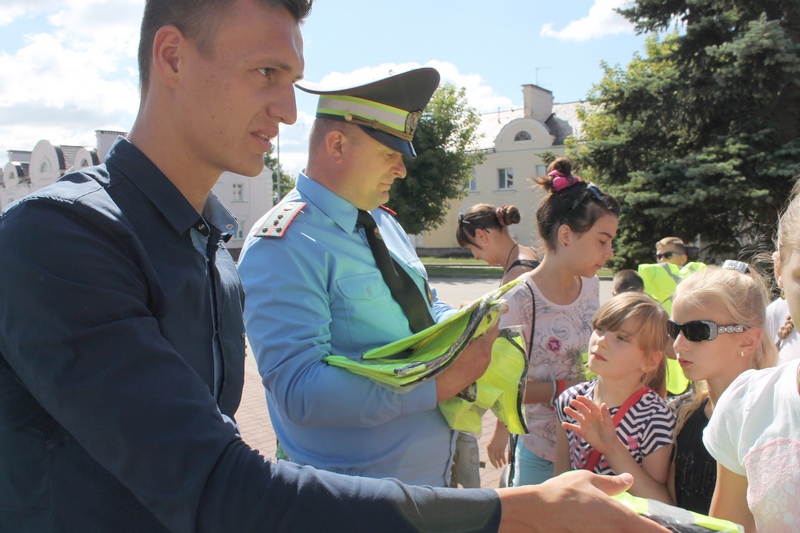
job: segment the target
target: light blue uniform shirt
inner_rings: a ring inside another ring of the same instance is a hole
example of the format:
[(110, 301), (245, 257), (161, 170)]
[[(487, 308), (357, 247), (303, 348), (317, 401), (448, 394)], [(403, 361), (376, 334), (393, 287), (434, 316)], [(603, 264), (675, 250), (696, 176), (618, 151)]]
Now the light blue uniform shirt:
[[(404, 394), (393, 392), (362, 376), (323, 363), (323, 357), (331, 353), (358, 359), (366, 351), (413, 334), (400, 305), (394, 300), (377, 267), (362, 228), (356, 225), (357, 209), (350, 203), (301, 173), (295, 189), (283, 200), (308, 202), (280, 238), (252, 237), (264, 220), (258, 221), (247, 239), (240, 258), (239, 270), (246, 293), (245, 317), (247, 332), (264, 383), (272, 425), (290, 460), (337, 472), (372, 477), (393, 477), (407, 483), (440, 486), (447, 484), (455, 437), (437, 407), (435, 382), (431, 380)], [(416, 281), (422, 292), (427, 274), (401, 226), (383, 209), (371, 212), (391, 253)], [(432, 312), (437, 321), (445, 317), (452, 308), (434, 299)]]

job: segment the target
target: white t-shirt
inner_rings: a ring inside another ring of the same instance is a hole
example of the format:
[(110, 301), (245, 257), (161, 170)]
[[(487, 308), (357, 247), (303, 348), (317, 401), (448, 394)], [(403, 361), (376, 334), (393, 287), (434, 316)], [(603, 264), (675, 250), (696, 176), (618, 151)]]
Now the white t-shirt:
[(789, 314), (788, 303), (785, 299), (778, 298), (766, 307), (766, 322), (768, 331), (773, 343), (777, 345), (779, 350), (778, 357), (778, 364), (791, 360), (800, 358), (800, 334), (797, 327), (793, 327), (791, 331), (784, 340), (778, 339), (777, 333), (784, 325)]
[[(501, 326), (524, 325), (523, 338), (526, 344), (531, 335), (532, 314), (531, 289), (535, 295), (536, 322), (527, 377), (528, 381), (539, 382), (556, 379), (573, 380), (582, 377), (583, 354), (587, 351), (591, 332), (591, 321), (599, 306), (599, 277), (582, 278), (581, 292), (575, 301), (567, 305), (559, 305), (551, 302), (544, 297), (530, 277), (525, 278), (525, 283), (520, 283), (505, 295), (509, 309), (507, 313), (501, 316)], [(526, 404), (525, 408), (529, 433), (520, 437), (521, 441), (533, 454), (550, 461), (555, 461), (556, 421), (555, 412), (545, 404)]]
[(747, 502), (759, 532), (775, 533), (800, 531), (800, 396), (798, 392), (797, 375), (800, 359), (778, 366), (757, 371), (749, 370), (740, 375), (723, 393), (704, 432), (703, 441), (709, 452), (719, 463), (732, 472), (748, 478)]

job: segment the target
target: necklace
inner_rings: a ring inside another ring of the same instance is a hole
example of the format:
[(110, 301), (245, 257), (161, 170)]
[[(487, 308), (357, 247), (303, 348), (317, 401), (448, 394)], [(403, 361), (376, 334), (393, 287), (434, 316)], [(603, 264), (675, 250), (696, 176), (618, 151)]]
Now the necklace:
[(518, 243), (515, 243), (510, 250), (506, 260), (504, 264), (504, 272), (508, 272), (508, 263), (511, 256), (515, 249), (517, 249), (519, 245)]

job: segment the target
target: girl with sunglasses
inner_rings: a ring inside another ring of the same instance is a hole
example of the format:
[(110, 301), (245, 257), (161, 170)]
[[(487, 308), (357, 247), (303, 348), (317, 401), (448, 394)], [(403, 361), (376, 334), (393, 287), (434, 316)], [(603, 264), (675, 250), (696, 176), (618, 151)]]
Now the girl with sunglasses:
[(508, 227), (521, 221), (520, 210), (514, 206), (504, 205), (497, 207), (485, 203), (475, 205), (459, 216), (459, 220), (456, 232), (456, 238), (460, 247), (469, 249), (475, 259), (482, 260), (491, 265), (503, 266), (504, 272), (501, 284), (504, 284), (535, 268), (540, 262), (540, 257), (533, 248), (519, 244), (510, 233)]
[[(773, 368), (745, 372), (733, 381), (720, 399), (703, 437), (705, 446), (718, 463), (717, 480), (710, 511), (713, 515), (743, 524), (747, 532), (794, 532), (800, 530), (800, 359), (794, 359)], [(792, 200), (779, 221), (778, 232), (778, 250), (783, 284), (791, 316), (800, 321), (800, 197), (796, 186)]]
[(749, 369), (773, 365), (777, 356), (775, 347), (765, 332), (766, 317), (765, 310), (769, 301), (766, 283), (760, 275), (716, 267), (709, 268), (689, 275), (677, 288), (668, 329), (677, 358), (687, 378), (695, 382), (695, 391), (689, 402), (678, 408), (678, 423), (674, 443), (669, 483), (670, 495), (677, 506), (708, 515), (717, 477), (717, 463), (702, 444), (702, 434), (722, 394), (739, 375)]
[(587, 469), (603, 476), (626, 472), (633, 474), (634, 484), (630, 491), (632, 495), (669, 502), (666, 484), (669, 467), (669, 451), (676, 419), (664, 400), (666, 384), (666, 361), (663, 349), (667, 342), (667, 313), (654, 299), (642, 293), (629, 292), (615, 296), (600, 306), (592, 322), (593, 330), (589, 344), (588, 368), (598, 376), (591, 381), (573, 386), (560, 395), (556, 403), (556, 413), (561, 424), (557, 429), (557, 455), (555, 467), (556, 474), (571, 470)]
[[(545, 250), (541, 265), (521, 278), (525, 279), (505, 295), (509, 310), (501, 318), (501, 326), (524, 325), (522, 334), (529, 357), (525, 409), (529, 433), (519, 437), (513, 451), (513, 486), (538, 484), (552, 477), (556, 446), (555, 438), (557, 420), (552, 408), (554, 400), (564, 388), (582, 381), (582, 355), (586, 349), (591, 331), (589, 325), (599, 305), (599, 281), (595, 273), (613, 256), (612, 243), (617, 231), (620, 206), (616, 199), (571, 173), (569, 159), (560, 158), (551, 163), (548, 175), (534, 180), (549, 193), (540, 203), (537, 213), (537, 229)], [(487, 450), (489, 461), (498, 468), (506, 463), (507, 429), (499, 421)]]

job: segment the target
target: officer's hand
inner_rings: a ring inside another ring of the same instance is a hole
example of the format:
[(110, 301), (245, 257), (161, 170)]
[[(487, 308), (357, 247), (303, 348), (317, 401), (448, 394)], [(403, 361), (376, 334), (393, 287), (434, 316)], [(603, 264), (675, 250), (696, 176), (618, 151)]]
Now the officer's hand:
[(499, 531), (503, 533), (520, 531), (531, 532), (581, 532), (590, 531), (598, 533), (668, 533), (667, 529), (646, 518), (640, 516), (609, 496), (623, 492), (632, 485), (633, 478), (629, 473), (618, 476), (600, 476), (584, 470), (573, 472), (553, 478), (542, 484), (502, 489), (496, 489), (500, 496), (502, 511)]
[(437, 402), (447, 400), (466, 388), (483, 375), (491, 361), (491, 353), (492, 347), (499, 333), (499, 326), (497, 324), (479, 336), (473, 339), (448, 368), (435, 378), (437, 387)]

